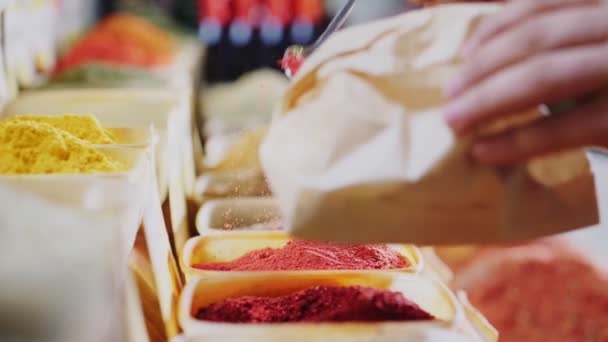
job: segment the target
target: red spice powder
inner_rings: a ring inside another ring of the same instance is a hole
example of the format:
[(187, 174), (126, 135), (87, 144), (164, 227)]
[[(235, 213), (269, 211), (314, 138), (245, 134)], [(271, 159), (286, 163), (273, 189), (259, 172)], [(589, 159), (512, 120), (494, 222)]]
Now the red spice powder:
[(502, 341), (510, 342), (521, 341), (533, 342), (556, 341), (591, 341), (604, 342), (608, 341), (608, 279), (586, 263), (574, 257), (566, 255), (558, 255), (551, 258), (528, 258), (524, 260), (507, 259), (495, 265), (480, 278), (464, 285), (470, 296), (471, 302), (481, 310), (492, 324), (500, 331)]
[(258, 297), (248, 296), (224, 300), (199, 310), (196, 317), (201, 320), (231, 323), (284, 323), (307, 322), (364, 322), (434, 320), (432, 315), (424, 311), (416, 304), (406, 299), (401, 293), (356, 286), (348, 287), (326, 286), (316, 286), (278, 297)]
[(408, 264), (404, 257), (395, 250), (386, 245), (342, 245), (299, 240), (289, 241), (286, 246), (278, 249), (267, 248), (250, 252), (231, 262), (197, 264), (192, 267), (203, 270), (226, 271), (274, 271), (297, 270), (348, 270), (397, 269), (407, 267)]
[(286, 50), (284, 56), (279, 62), (281, 68), (289, 77), (293, 77), (298, 71), (302, 64), (304, 63), (303, 50), (300, 46), (294, 46), (296, 47), (291, 47)]
[(279, 62), (281, 69), (287, 73), (290, 77), (293, 77), (297, 72), (303, 63), (304, 59), (300, 57), (294, 56), (286, 56), (286, 57), (280, 60)]

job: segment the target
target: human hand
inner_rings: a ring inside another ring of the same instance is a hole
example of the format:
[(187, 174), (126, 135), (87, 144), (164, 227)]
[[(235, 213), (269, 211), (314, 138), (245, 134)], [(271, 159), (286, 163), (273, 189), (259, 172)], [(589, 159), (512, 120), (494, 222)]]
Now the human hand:
[[(465, 134), (482, 124), (528, 110), (544, 103), (554, 103), (590, 94), (602, 89), (608, 89), (608, 0), (516, 0), (508, 4), (499, 13), (484, 19), (463, 50), (464, 66), (459, 74), (447, 85), (445, 92), (450, 101), (445, 109), (446, 120), (457, 134)], [(608, 146), (608, 95), (596, 97), (572, 110), (563, 114), (546, 116), (528, 125), (479, 140), (473, 144), (473, 155), (481, 162), (500, 165), (509, 164), (544, 154), (571, 148), (593, 145)]]

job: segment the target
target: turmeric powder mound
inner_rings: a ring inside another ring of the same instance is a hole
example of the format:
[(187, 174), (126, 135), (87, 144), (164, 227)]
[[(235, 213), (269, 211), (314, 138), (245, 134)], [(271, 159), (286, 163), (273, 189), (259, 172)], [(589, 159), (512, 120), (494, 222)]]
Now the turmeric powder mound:
[(104, 154), (94, 149), (92, 145), (86, 141), (78, 138), (47, 123), (21, 120), (10, 120), (5, 122), (0, 122), (0, 174), (36, 174), (71, 173), (114, 172), (123, 171), (127, 168), (123, 163), (113, 160)]
[(103, 128), (99, 122), (94, 116), (86, 115), (40, 116), (25, 115), (21, 116), (16, 116), (3, 121), (6, 122), (13, 122), (26, 121), (46, 123), (58, 129), (68, 132), (78, 138), (86, 141), (92, 144), (117, 144), (116, 139), (107, 130)]

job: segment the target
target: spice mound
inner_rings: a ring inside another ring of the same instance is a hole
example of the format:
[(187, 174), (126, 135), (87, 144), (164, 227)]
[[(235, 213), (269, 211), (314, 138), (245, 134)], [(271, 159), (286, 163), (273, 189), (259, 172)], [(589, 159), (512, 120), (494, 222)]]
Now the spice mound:
[(0, 122), (0, 174), (35, 174), (68, 173), (114, 172), (126, 170), (125, 164), (112, 160), (104, 154), (98, 151), (89, 143), (51, 125), (43, 122), (23, 121)]
[(276, 297), (260, 297), (246, 296), (222, 301), (199, 310), (196, 316), (199, 320), (232, 323), (284, 323), (307, 322), (364, 322), (432, 320), (434, 317), (406, 298), (401, 293), (358, 286), (347, 287), (327, 286), (318, 286)]
[(172, 62), (177, 51), (177, 43), (172, 35), (164, 31), (155, 25), (140, 17), (127, 14), (119, 13), (106, 18), (77, 42), (58, 62), (55, 71), (56, 76), (76, 67), (93, 62), (101, 62), (113, 65), (152, 68), (166, 65)]
[(198, 264), (193, 267), (204, 270), (227, 271), (274, 271), (297, 270), (350, 270), (397, 269), (407, 267), (408, 263), (404, 257), (395, 250), (386, 245), (341, 245), (299, 240), (295, 240), (287, 243), (284, 247), (277, 249), (267, 248), (250, 252), (231, 262)]
[[(530, 246), (498, 252), (504, 255), (504, 259), (486, 269), (482, 276), (473, 280), (460, 281), (461, 285), (469, 293), (471, 301), (501, 333), (501, 341), (531, 341), (608, 341), (608, 278), (592, 266), (575, 256), (548, 250), (542, 246)], [(480, 271), (474, 263), (468, 273)], [(517, 257), (510, 256), (511, 251), (517, 251)]]
[(99, 122), (94, 116), (86, 115), (73, 115), (51, 116), (42, 116), (24, 115), (22, 116), (16, 116), (3, 121), (6, 122), (39, 122), (48, 124), (60, 130), (66, 131), (78, 138), (86, 141), (92, 144), (116, 144), (116, 140), (107, 130), (103, 128)]

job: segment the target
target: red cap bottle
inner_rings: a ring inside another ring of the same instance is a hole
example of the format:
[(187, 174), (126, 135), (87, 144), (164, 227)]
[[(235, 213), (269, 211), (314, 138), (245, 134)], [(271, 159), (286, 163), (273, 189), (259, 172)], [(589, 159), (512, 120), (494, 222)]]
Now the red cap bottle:
[(297, 19), (303, 19), (311, 22), (316, 25), (321, 22), (325, 14), (324, 1), (322, 0), (295, 0), (295, 11)]
[(257, 50), (257, 27), (260, 20), (261, 0), (233, 0), (233, 7), (235, 16), (229, 28), (230, 56), (226, 61), (230, 66), (229, 79), (236, 79), (241, 75), (257, 67), (258, 63), (256, 54)]
[(231, 0), (198, 0), (198, 6), (199, 22), (211, 19), (218, 21), (222, 25), (227, 25), (232, 18), (232, 13), (230, 4)]
[(291, 27), (291, 39), (293, 44), (302, 45), (307, 45), (312, 43), (322, 24), (322, 20), (324, 16), (324, 4), (322, 0), (295, 0), (295, 19)]
[(294, 14), (294, 2), (291, 0), (265, 0), (266, 12), (266, 17), (271, 17), (278, 22), (284, 25), (288, 24), (292, 21)]

